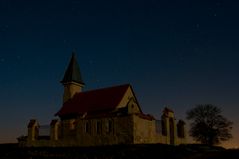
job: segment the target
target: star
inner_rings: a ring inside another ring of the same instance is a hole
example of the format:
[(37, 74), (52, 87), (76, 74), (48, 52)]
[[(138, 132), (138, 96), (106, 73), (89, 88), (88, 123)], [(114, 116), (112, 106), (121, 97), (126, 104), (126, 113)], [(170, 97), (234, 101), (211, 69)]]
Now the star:
[(18, 59), (16, 60), (20, 60), (21, 58), (21, 56), (19, 54), (16, 58)]
[(92, 65), (94, 63), (93, 60), (89, 60), (89, 64)]
[(196, 24), (196, 28), (199, 29), (200, 25), (201, 24)]
[(9, 25), (5, 24), (7, 25), (1, 26), (0, 25), (0, 30), (3, 32), (7, 31), (9, 27)]
[(0, 61), (1, 63), (5, 62), (5, 58), (1, 58)]

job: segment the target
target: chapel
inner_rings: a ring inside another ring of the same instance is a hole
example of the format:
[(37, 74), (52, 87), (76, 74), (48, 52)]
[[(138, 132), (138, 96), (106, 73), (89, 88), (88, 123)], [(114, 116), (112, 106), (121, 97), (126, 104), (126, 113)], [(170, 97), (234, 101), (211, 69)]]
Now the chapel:
[(30, 120), (27, 127), (28, 131), (26, 136), (19, 139), (19, 144), (23, 146), (32, 147), (48, 147), (91, 146), (111, 145), (124, 144), (153, 144), (157, 143), (177, 145), (186, 143), (185, 124), (184, 120), (176, 120), (174, 112), (170, 108), (166, 107), (162, 109), (162, 114), (160, 119), (156, 119), (153, 115), (147, 114), (143, 112), (135, 94), (133, 88), (130, 84), (125, 84), (85, 91), (83, 89), (85, 85), (81, 75), (75, 52), (73, 53), (63, 78), (61, 82), (64, 88), (62, 103), (62, 105), (55, 114), (56, 119), (53, 119), (46, 130), (46, 126), (41, 124), (35, 119)]

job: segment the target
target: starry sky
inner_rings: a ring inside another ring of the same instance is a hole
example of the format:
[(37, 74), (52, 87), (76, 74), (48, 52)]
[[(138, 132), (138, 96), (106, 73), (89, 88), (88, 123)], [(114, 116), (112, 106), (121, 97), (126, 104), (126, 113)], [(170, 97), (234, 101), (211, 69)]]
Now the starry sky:
[(162, 109), (167, 106), (174, 110), (177, 119), (185, 119), (185, 112), (198, 104), (213, 104), (221, 108), (224, 116), (234, 122), (233, 139), (223, 144), (227, 147), (239, 147), (239, 115), (239, 97), (239, 31), (238, 10), (239, 2), (235, 0), (123, 0), (23, 0), (0, 0), (0, 131), (0, 143), (11, 142), (17, 142), (16, 138), (26, 134), (28, 119), (35, 118), (42, 124), (48, 124), (62, 105), (63, 88), (60, 83), (70, 59), (72, 51), (76, 51), (78, 61), (83, 79), (86, 84), (84, 90), (88, 90), (129, 83), (131, 84), (144, 113), (152, 114), (158, 119), (161, 115)]

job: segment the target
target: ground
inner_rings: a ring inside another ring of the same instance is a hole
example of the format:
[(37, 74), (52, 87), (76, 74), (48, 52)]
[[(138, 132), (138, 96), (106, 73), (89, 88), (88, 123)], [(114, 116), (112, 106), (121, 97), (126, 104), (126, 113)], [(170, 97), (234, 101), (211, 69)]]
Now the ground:
[(48, 148), (44, 147), (40, 148), (19, 148), (17, 144), (0, 144), (0, 159), (122, 159), (126, 158), (137, 159), (153, 158), (176, 159), (235, 159), (239, 159), (239, 150), (233, 150), (225, 149), (221, 147), (210, 147), (203, 145), (183, 145), (175, 146), (158, 144), (142, 145), (121, 145), (111, 146), (89, 147), (80, 147), (58, 148)]

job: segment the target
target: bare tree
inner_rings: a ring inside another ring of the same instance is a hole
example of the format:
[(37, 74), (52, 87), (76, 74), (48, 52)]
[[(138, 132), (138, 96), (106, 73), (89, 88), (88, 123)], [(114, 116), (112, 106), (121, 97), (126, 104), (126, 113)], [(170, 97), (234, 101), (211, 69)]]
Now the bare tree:
[(232, 126), (233, 123), (225, 118), (225, 117), (221, 115), (221, 109), (211, 104), (207, 104), (203, 105), (198, 105), (194, 108), (187, 112), (187, 119), (192, 121), (190, 125), (189, 135), (193, 137), (193, 139), (202, 143), (203, 144), (213, 145), (220, 144), (222, 140), (223, 141), (230, 140), (228, 139), (232, 138), (231, 132)]

